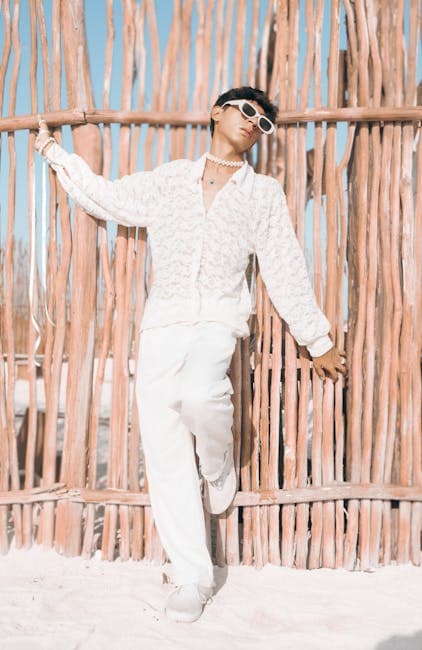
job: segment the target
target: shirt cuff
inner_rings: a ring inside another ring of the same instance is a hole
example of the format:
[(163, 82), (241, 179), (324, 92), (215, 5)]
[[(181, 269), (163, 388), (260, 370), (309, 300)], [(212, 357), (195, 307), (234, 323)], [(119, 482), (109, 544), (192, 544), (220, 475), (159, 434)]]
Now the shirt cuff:
[(64, 166), (65, 161), (69, 154), (57, 143), (53, 143), (45, 150), (44, 156), (48, 161), (49, 163), (62, 165)]
[(311, 344), (307, 346), (309, 352), (312, 357), (317, 357), (321, 356), (330, 350), (334, 345), (331, 339), (327, 334), (323, 336), (318, 338)]

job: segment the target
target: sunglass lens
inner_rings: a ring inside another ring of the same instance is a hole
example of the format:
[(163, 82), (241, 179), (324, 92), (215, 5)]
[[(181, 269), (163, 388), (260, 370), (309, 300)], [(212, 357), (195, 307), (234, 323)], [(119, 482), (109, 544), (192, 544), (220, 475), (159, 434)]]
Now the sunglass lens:
[(254, 117), (257, 113), (257, 112), (254, 106), (246, 102), (245, 102), (242, 107), (242, 110), (245, 116), (250, 117)]
[(261, 117), (259, 120), (259, 126), (263, 132), (267, 133), (271, 131), (272, 127), (272, 125), (270, 121), (264, 117)]

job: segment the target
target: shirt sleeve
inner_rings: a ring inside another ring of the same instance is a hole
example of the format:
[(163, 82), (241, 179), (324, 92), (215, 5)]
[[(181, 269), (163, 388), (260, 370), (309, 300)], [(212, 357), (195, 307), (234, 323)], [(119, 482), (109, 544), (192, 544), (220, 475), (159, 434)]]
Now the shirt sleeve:
[(275, 180), (274, 190), (271, 196), (269, 207), (258, 216), (255, 237), (255, 249), (259, 263), (261, 274), (270, 298), (281, 317), (285, 320), (298, 344), (306, 346), (312, 356), (321, 356), (333, 346), (329, 333), (331, 324), (318, 306), (307, 270), (304, 255), (294, 231), (283, 190)]
[(103, 220), (109, 220), (125, 226), (138, 226), (145, 227), (151, 224), (152, 208), (156, 181), (154, 172), (144, 171), (125, 176), (120, 179), (112, 181), (94, 173), (82, 157), (76, 154), (69, 154), (58, 143), (54, 143), (46, 150), (45, 157), (56, 172), (59, 180), (64, 189), (75, 202), (89, 214)]

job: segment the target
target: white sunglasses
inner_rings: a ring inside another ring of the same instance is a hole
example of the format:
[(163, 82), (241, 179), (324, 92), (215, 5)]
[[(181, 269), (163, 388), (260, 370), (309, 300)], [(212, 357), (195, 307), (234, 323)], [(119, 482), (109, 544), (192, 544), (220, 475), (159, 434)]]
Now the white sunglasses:
[(258, 126), (261, 131), (265, 134), (270, 134), (274, 132), (275, 126), (266, 116), (259, 113), (255, 106), (246, 100), (231, 100), (224, 103), (222, 106), (223, 109), (226, 105), (230, 105), (238, 107), (241, 113), (248, 119), (258, 117)]

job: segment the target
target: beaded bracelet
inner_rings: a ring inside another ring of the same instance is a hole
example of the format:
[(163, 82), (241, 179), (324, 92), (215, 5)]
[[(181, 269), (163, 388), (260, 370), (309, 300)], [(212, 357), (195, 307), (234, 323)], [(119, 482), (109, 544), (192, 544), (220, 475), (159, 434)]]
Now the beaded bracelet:
[(39, 151), (40, 155), (43, 155), (46, 147), (49, 143), (56, 143), (56, 141), (54, 137), (49, 137), (42, 146)]

